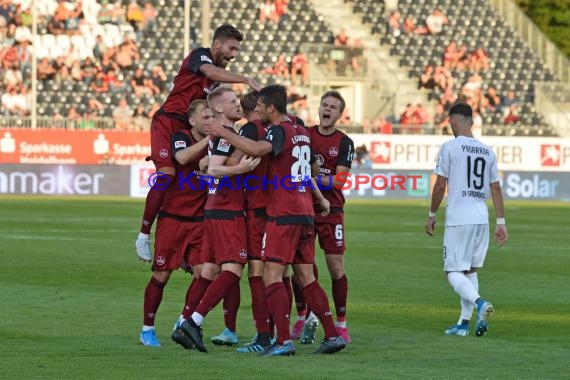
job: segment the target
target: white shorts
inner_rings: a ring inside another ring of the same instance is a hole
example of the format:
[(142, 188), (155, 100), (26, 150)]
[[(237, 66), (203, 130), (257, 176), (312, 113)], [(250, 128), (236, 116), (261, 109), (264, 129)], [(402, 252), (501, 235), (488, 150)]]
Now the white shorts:
[(444, 271), (448, 272), (455, 271), (466, 271), (472, 268), (482, 268), (488, 248), (489, 242), (489, 224), (479, 224), (475, 225), (445, 226), (443, 253)]

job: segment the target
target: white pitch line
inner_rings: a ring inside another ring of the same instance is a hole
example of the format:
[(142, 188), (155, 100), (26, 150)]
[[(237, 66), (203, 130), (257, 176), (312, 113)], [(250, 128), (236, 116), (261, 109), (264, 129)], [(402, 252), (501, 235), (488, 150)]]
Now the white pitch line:
[(1, 237), (0, 241), (4, 239), (9, 240), (43, 240), (66, 241), (115, 241), (115, 239), (95, 238), (90, 238), (68, 237), (42, 236), (34, 235), (6, 235)]

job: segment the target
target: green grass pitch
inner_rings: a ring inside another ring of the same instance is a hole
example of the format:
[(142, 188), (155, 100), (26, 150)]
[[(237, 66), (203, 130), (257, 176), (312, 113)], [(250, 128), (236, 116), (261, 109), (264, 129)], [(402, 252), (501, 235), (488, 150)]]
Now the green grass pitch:
[[(481, 294), (493, 302), (496, 308), (488, 334), (480, 339), (472, 334), (466, 338), (443, 336), (443, 330), (457, 320), (460, 302), (444, 278), (441, 267), (442, 214), (434, 238), (427, 237), (423, 227), (427, 213), (428, 202), (350, 202), (346, 208), (347, 269), (349, 281), (348, 321), (353, 342), (344, 352), (330, 356), (311, 355), (316, 346), (297, 345), (298, 353), (294, 358), (261, 358), (235, 353), (233, 348), (217, 348), (208, 343), (210, 354), (184, 350), (170, 341), (171, 328), (180, 311), (189, 278), (181, 272), (173, 273), (157, 317), (157, 334), (163, 345), (159, 350), (143, 347), (137, 342), (142, 320), (142, 295), (150, 274), (148, 265), (137, 261), (133, 246), (143, 205), (142, 201), (123, 198), (74, 199), (27, 197), (2, 197), (0, 201), (0, 378), (82, 378), (129, 379), (156, 378), (227, 379), (284, 378), (299, 379), (482, 378), (543, 379), (568, 378), (568, 361), (570, 357), (570, 249), (569, 244), (570, 204), (554, 203), (507, 202), (506, 212), (511, 241), (502, 250), (492, 243), (480, 278)], [(239, 343), (247, 341), (253, 333), (248, 284), (242, 280), (242, 304), (238, 318)], [(205, 338), (218, 334), (224, 326), (219, 306), (204, 323)], [(322, 286), (330, 293), (330, 282), (318, 250)]]

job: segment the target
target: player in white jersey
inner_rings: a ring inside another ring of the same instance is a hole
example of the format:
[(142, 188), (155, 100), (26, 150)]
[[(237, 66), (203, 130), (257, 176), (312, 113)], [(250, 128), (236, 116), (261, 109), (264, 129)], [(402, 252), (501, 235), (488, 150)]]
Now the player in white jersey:
[(464, 103), (456, 103), (449, 111), (451, 125), (455, 138), (443, 144), (440, 150), (435, 171), (437, 177), (432, 194), (431, 206), (425, 227), (428, 235), (433, 236), (436, 222), (436, 214), (447, 188), (448, 196), (446, 212), (443, 253), (444, 267), (449, 282), (461, 299), (461, 313), (458, 323), (445, 331), (447, 335), (467, 336), (469, 332), (469, 322), (475, 305), (477, 308), (476, 336), (482, 336), (488, 331), (488, 319), (494, 310), (493, 305), (481, 297), (478, 292), (477, 269), (482, 268), (488, 247), (489, 239), (488, 210), (486, 201), (491, 195), (496, 215), (495, 239), (502, 247), (508, 238), (504, 215), (504, 207), (495, 154), (491, 148), (474, 138), (471, 131), (472, 122), (472, 108)]

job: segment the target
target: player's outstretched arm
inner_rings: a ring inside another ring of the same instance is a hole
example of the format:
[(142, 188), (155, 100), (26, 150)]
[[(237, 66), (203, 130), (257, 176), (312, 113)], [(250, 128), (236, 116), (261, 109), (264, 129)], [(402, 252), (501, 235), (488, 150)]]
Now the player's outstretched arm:
[(497, 220), (495, 230), (495, 241), (500, 245), (498, 246), (502, 246), (507, 242), (508, 238), (508, 234), (504, 214), (504, 203), (501, 186), (498, 181), (490, 184), (491, 194), (496, 216)]
[(256, 81), (246, 76), (229, 71), (219, 67), (212, 64), (205, 64), (200, 67), (200, 71), (207, 77), (211, 80), (226, 83), (241, 83), (249, 85), (252, 89), (258, 91), (261, 89), (261, 85)]
[(431, 236), (433, 236), (435, 231), (436, 218), (436, 214), (439, 207), (440, 206), (444, 196), (447, 184), (447, 180), (444, 176), (437, 175), (437, 178), (433, 188), (430, 208), (425, 226), (426, 233)]
[(259, 157), (270, 153), (273, 149), (272, 144), (264, 140), (255, 141), (232, 132), (224, 128), (220, 125), (214, 125), (211, 129), (211, 134), (214, 136), (218, 136), (226, 140), (230, 144), (247, 155)]

